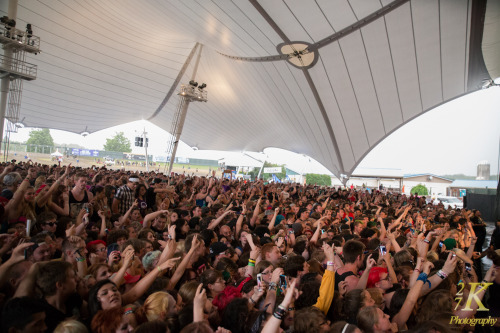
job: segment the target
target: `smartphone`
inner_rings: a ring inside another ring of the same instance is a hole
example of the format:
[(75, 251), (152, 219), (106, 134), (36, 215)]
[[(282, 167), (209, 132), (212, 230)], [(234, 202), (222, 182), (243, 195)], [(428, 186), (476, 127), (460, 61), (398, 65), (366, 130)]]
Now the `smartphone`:
[(321, 234), (324, 234), (325, 232), (325, 230), (323, 229), (321, 229)]
[(290, 234), (294, 234), (294, 231), (291, 227), (288, 232)]
[(384, 245), (380, 245), (379, 248), (381, 256), (384, 256), (386, 253), (386, 246)]
[(465, 267), (466, 271), (469, 271), (470, 272), (472, 268), (470, 263), (465, 263)]
[(257, 284), (260, 290), (262, 287), (262, 274), (260, 273), (256, 275), (257, 279)]
[(280, 275), (279, 279), (280, 287), (281, 290), (285, 290), (287, 287), (287, 279), (285, 275)]
[(442, 248), (444, 244), (441, 240), (439, 243), (439, 247)]

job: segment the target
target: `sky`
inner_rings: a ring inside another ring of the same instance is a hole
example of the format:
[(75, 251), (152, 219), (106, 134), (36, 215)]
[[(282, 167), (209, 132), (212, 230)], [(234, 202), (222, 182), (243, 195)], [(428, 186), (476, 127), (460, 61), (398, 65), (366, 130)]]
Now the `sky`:
[[(359, 168), (382, 168), (401, 169), (404, 174), (432, 173), (437, 175), (454, 174), (476, 175), (477, 166), (480, 161), (489, 161), (491, 174), (498, 174), (500, 131), (500, 87), (496, 86), (461, 97), (436, 108), (408, 123), (393, 133), (371, 151), (360, 164)], [(78, 134), (56, 130), (50, 130), (55, 143), (77, 144), (86, 148), (101, 150), (107, 138), (113, 137), (116, 132), (123, 132), (132, 143), (133, 153), (144, 154), (144, 148), (134, 147), (134, 138), (146, 130), (150, 145), (148, 155), (166, 155), (166, 140), (167, 132), (147, 121), (141, 120), (92, 133), (85, 137)], [(177, 156), (182, 157), (217, 159), (230, 156), (238, 158), (243, 152), (261, 161), (265, 160), (274, 163), (287, 165), (296, 172), (330, 174), (327, 169), (310, 157), (292, 152), (274, 148), (266, 148), (263, 153), (249, 152), (196, 151), (181, 142), (179, 146)], [(17, 133), (11, 133), (11, 140), (23, 142), (27, 140), (31, 129), (23, 128)]]

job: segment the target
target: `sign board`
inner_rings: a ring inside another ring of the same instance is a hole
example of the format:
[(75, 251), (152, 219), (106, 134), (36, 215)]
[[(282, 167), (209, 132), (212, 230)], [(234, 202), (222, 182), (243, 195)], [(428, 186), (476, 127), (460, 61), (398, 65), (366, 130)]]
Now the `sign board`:
[(85, 156), (98, 157), (99, 155), (99, 151), (97, 150), (79, 149), (77, 148), (72, 148), (72, 155), (81, 156)]
[(282, 171), (282, 167), (265, 167), (263, 170), (264, 173), (281, 173)]

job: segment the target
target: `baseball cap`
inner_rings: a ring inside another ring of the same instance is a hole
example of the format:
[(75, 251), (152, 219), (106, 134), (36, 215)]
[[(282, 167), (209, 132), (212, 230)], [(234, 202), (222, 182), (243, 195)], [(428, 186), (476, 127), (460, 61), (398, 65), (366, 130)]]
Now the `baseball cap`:
[(225, 252), (228, 248), (226, 244), (221, 242), (215, 242), (211, 244), (209, 250), (211, 258), (212, 257), (214, 257), (220, 254), (221, 253)]

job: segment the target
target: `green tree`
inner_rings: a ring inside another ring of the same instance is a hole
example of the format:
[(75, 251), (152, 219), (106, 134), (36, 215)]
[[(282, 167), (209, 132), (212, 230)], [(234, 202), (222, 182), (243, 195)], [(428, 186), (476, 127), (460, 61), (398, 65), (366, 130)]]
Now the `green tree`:
[(329, 175), (319, 174), (306, 174), (306, 184), (310, 185), (327, 186), (331, 186), (331, 178)]
[(424, 195), (428, 195), (428, 190), (424, 185), (420, 184), (411, 189), (411, 194), (416, 194), (420, 196)]
[(113, 138), (108, 138), (106, 139), (106, 143), (103, 147), (105, 151), (126, 152), (130, 152), (132, 151), (131, 144), (130, 140), (125, 137), (123, 132), (117, 132)]
[(54, 142), (49, 129), (45, 128), (45, 129), (38, 130), (34, 130), (30, 131), (29, 136), (29, 138), (26, 143), (28, 144), (27, 151), (30, 152), (44, 152), (43, 148), (34, 147), (36, 146), (34, 145), (50, 146), (54, 146)]
[[(283, 180), (286, 178), (286, 170), (284, 165), (274, 164), (270, 164), (272, 163), (265, 162), (264, 164), (264, 168), (269, 167), (281, 167), (281, 170), (283, 170), (279, 173), (274, 173), (278, 179)], [(264, 171), (263, 169), (261, 176), (262, 179), (269, 179), (272, 177), (272, 173), (264, 173)], [(257, 172), (258, 174), (258, 169)]]

